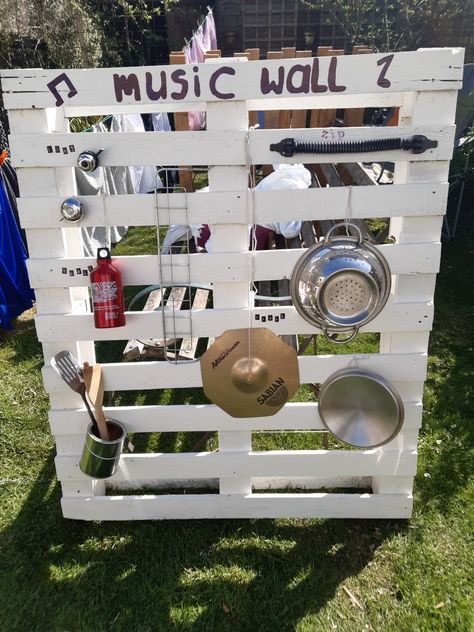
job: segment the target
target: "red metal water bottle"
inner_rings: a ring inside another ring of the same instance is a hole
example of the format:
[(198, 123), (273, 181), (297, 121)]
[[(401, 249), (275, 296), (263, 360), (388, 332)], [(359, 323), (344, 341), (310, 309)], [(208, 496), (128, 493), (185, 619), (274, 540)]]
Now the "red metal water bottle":
[(109, 249), (105, 247), (97, 249), (97, 267), (93, 269), (90, 275), (95, 328), (107, 328), (120, 327), (125, 325), (125, 320), (123, 296), (121, 278), (121, 274), (111, 263), (111, 258)]

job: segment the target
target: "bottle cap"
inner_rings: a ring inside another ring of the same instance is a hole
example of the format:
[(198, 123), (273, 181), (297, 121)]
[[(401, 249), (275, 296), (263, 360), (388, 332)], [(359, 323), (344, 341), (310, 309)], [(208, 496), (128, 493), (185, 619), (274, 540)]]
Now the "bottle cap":
[(99, 247), (97, 251), (97, 259), (100, 260), (107, 259), (111, 259), (110, 251), (108, 247)]

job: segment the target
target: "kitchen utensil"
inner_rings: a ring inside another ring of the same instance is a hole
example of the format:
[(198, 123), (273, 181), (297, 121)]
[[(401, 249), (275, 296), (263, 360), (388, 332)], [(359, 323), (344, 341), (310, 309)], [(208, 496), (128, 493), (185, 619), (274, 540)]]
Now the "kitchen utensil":
[(71, 389), (80, 395), (85, 405), (92, 423), (92, 424), (96, 424), (96, 420), (89, 405), (85, 392), (85, 387), (82, 369), (77, 360), (69, 351), (61, 351), (54, 356), (51, 360), (51, 367), (55, 370)]
[(394, 439), (402, 427), (404, 416), (404, 409), (402, 401), (396, 390), (386, 379), (375, 373), (365, 370), (353, 368), (338, 371), (330, 376), (320, 389), (318, 409), (322, 422), (331, 433), (339, 440), (351, 446), (359, 448), (374, 448), (385, 444)]
[[(336, 343), (342, 343), (350, 340), (357, 334), (360, 327), (373, 319), (382, 310), (390, 294), (391, 276), (388, 264), (377, 248), (365, 241), (359, 228), (350, 222), (342, 222), (331, 227), (322, 243), (318, 243), (307, 250), (296, 264), (291, 277), (291, 294), (294, 306), (300, 315), (312, 324), (322, 329), (327, 338)], [(357, 236), (349, 235), (333, 236), (334, 231), (342, 227), (354, 230)], [(335, 338), (339, 332), (348, 332), (349, 336), (343, 339)]]
[(80, 220), (83, 216), (83, 205), (79, 199), (71, 197), (64, 200), (61, 206), (61, 213), (63, 218), (71, 222), (76, 222)]
[(126, 435), (126, 429), (118, 422), (109, 418), (106, 421), (107, 425), (110, 430), (110, 440), (104, 440), (97, 435), (97, 427), (93, 424), (89, 425), (87, 431), (81, 459), (79, 464), (81, 471), (90, 476), (97, 479), (108, 478), (114, 474), (118, 466)]
[(270, 330), (265, 328), (229, 330), (224, 332), (200, 358), (201, 371), (204, 391), (209, 399), (233, 417), (252, 417), (274, 415), (296, 391), (299, 385), (299, 375), (297, 353)]
[(104, 390), (103, 385), (101, 364), (95, 364), (91, 366), (86, 362), (84, 365), (83, 371), (85, 386), (90, 400), (95, 410), (95, 416), (97, 423), (99, 435), (102, 440), (109, 441), (109, 433), (102, 405), (103, 405)]

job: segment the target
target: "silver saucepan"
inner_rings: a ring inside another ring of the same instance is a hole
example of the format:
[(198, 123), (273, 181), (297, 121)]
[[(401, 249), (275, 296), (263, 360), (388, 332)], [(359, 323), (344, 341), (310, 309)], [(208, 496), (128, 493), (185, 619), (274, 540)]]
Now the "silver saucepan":
[(353, 447), (368, 449), (378, 447), (392, 441), (401, 429), (404, 418), (404, 408), (403, 403), (396, 389), (383, 377), (373, 372), (356, 368), (350, 368), (338, 371), (331, 375), (321, 387), (318, 404), (319, 414), (324, 425), (339, 440)]

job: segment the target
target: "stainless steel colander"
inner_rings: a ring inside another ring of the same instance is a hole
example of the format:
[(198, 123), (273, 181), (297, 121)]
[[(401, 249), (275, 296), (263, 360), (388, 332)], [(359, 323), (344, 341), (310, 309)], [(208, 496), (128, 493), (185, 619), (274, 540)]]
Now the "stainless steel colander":
[[(363, 239), (360, 229), (349, 221), (333, 225), (322, 242), (308, 249), (296, 264), (291, 279), (291, 293), (294, 306), (303, 318), (320, 328), (332, 342), (342, 343), (352, 339), (358, 332), (360, 327), (374, 318), (384, 306), (390, 293), (391, 277), (389, 266), (379, 250)], [(333, 236), (334, 231), (342, 227), (356, 231), (357, 236), (347, 235)], [(350, 335), (343, 339), (337, 338), (337, 334), (346, 332)]]

